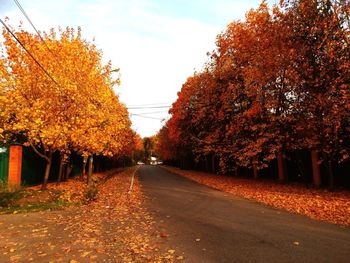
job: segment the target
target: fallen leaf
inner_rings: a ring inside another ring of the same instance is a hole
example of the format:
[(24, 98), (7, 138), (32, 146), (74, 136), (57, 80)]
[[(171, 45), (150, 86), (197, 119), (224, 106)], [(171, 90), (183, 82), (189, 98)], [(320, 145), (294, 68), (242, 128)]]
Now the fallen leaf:
[(160, 235), (160, 237), (164, 238), (168, 237), (168, 234), (163, 232), (161, 232)]
[(86, 251), (80, 254), (81, 257), (85, 257), (91, 253), (93, 251)]

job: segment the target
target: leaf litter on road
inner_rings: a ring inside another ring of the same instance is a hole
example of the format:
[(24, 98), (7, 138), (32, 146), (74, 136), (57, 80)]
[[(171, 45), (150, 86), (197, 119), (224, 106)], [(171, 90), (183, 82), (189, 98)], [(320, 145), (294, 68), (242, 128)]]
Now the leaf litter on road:
[[(46, 211), (26, 214), (4, 215), (0, 216), (0, 222), (2, 226), (0, 230), (0, 262), (17, 262), (21, 260), (47, 262), (99, 262), (107, 260), (118, 262), (172, 262), (184, 260), (183, 254), (178, 256), (174, 248), (166, 249), (165, 240), (158, 231), (152, 216), (143, 205), (144, 197), (139, 183), (136, 176), (132, 192), (128, 193), (131, 176), (135, 168), (130, 168), (110, 178), (100, 185), (96, 200), (88, 204), (77, 207), (69, 207), (59, 211)], [(74, 192), (81, 196), (80, 183), (67, 183), (70, 194), (65, 197), (71, 200), (75, 197)], [(4, 244), (19, 244), (10, 246)]]

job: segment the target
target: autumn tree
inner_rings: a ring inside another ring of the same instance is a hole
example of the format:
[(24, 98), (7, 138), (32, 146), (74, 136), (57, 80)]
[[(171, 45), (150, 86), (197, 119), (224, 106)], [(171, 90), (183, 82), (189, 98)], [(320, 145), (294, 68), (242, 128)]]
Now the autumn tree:
[(278, 165), (278, 177), (281, 182), (287, 180), (285, 159), (299, 158), (297, 152), (310, 151), (314, 166), (314, 184), (320, 185), (319, 158), (327, 166), (331, 187), (333, 179), (332, 163), (342, 161), (348, 158), (349, 104), (349, 1), (290, 0), (270, 9), (264, 0), (258, 8), (247, 13), (245, 21), (233, 21), (217, 38), (217, 49), (210, 54), (210, 59), (202, 72), (197, 72), (187, 79), (170, 111), (172, 117), (167, 124), (167, 129), (161, 130), (161, 141), (166, 144), (174, 143), (173, 150), (178, 159), (187, 159), (192, 154), (196, 159), (208, 156), (219, 158), (222, 171), (227, 172), (238, 166), (252, 168), (254, 177), (258, 177), (258, 170), (268, 168), (275, 161)]
[(137, 161), (136, 160), (140, 161), (144, 159), (143, 157), (144, 155), (144, 147), (142, 139), (138, 133), (134, 132), (133, 136), (133, 140), (132, 157), (133, 161)]
[(153, 141), (152, 137), (144, 137), (143, 140), (144, 158), (145, 162), (147, 162), (148, 163), (153, 155), (154, 151), (154, 139)]
[[(313, 169), (317, 171), (319, 163), (318, 158), (322, 158), (327, 168), (331, 188), (333, 184), (333, 162), (341, 161), (348, 158), (348, 149), (344, 143), (348, 141), (347, 135), (349, 122), (347, 106), (349, 102), (344, 91), (349, 89), (349, 57), (350, 53), (349, 38), (349, 1), (320, 1), (316, 0), (306, 1), (286, 1), (283, 6), (286, 10), (284, 18), (290, 26), (295, 47), (291, 61), (301, 80), (299, 86), (298, 95), (304, 98), (301, 104), (304, 122), (299, 124), (300, 130), (303, 130), (304, 139), (308, 143), (304, 146), (313, 151)], [(315, 184), (320, 184), (320, 175), (314, 173)]]
[(177, 158), (174, 146), (175, 146), (175, 144), (171, 139), (169, 135), (169, 129), (167, 124), (161, 128), (157, 134), (157, 138), (155, 148), (157, 153), (159, 153), (160, 157), (164, 160), (176, 160)]
[(289, 28), (281, 22), (278, 16), (280, 11), (275, 7), (271, 12), (264, 1), (258, 9), (248, 12), (244, 23), (240, 22), (235, 22), (229, 25), (227, 30), (218, 40), (219, 53), (217, 57), (219, 61), (216, 70), (221, 74), (222, 68), (220, 60), (225, 60), (229, 56), (232, 62), (228, 77), (228, 93), (223, 97), (232, 118), (228, 124), (228, 134), (235, 139), (230, 142), (239, 142), (235, 146), (228, 144), (234, 150), (233, 155), (240, 165), (253, 167), (255, 178), (257, 174), (257, 170), (268, 166), (271, 161), (277, 157), (279, 162), (279, 179), (283, 181), (286, 177), (283, 166), (283, 154), (293, 140), (295, 146), (293, 124), (297, 115), (297, 101), (294, 96), (295, 92), (296, 75), (289, 61), (290, 41), (288, 33)]
[(6, 69), (6, 61), (4, 58), (0, 58), (0, 141), (4, 139), (4, 130), (5, 114), (4, 116), (5, 108), (5, 103), (7, 90), (6, 85), (7, 87), (6, 83), (9, 79), (9, 77), (8, 73)]
[(1, 77), (1, 82), (7, 89), (5, 102), (6, 110), (4, 114), (7, 119), (5, 129), (13, 134), (22, 134), (37, 154), (46, 160), (46, 169), (42, 189), (46, 188), (51, 166), (52, 156), (56, 150), (67, 154), (73, 150), (80, 152), (84, 156), (91, 156), (95, 154), (113, 155), (122, 151), (128, 141), (124, 139), (131, 130), (126, 108), (119, 101), (112, 88), (120, 80), (113, 80), (111, 76), (112, 71), (110, 63), (103, 65), (101, 52), (92, 44), (82, 38), (80, 29), (76, 32), (72, 28), (56, 31), (52, 29), (49, 33), (44, 33), (42, 39), (38, 36), (27, 32), (20, 27), (14, 33), (23, 46), (30, 52), (32, 56), (28, 55), (20, 44), (13, 38), (9, 32), (3, 29), (4, 45), (6, 49), (3, 54), (5, 73)]

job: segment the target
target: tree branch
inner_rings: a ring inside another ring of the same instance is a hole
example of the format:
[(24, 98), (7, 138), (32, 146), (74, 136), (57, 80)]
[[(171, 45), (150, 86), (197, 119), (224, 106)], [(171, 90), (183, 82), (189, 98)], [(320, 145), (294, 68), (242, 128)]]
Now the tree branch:
[(29, 142), (31, 146), (35, 153), (39, 155), (39, 156), (43, 158), (48, 162), (50, 161), (48, 156), (47, 156), (39, 151), (34, 145), (31, 140)]

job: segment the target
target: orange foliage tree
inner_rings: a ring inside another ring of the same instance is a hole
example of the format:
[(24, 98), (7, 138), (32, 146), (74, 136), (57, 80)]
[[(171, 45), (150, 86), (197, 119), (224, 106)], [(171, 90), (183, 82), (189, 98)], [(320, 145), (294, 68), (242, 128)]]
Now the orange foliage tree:
[(350, 53), (349, 37), (349, 1), (291, 0), (281, 2), (279, 6), (269, 8), (264, 0), (257, 9), (248, 11), (245, 21), (233, 21), (217, 38), (217, 48), (212, 54), (203, 71), (195, 74), (187, 80), (178, 94), (178, 98), (170, 111), (172, 117), (159, 134), (162, 149), (172, 149), (178, 159), (203, 158), (212, 157), (212, 169), (218, 163), (224, 173), (240, 167), (251, 168), (256, 178), (259, 170), (269, 167), (274, 160), (278, 166), (278, 178), (282, 181), (287, 180), (286, 165), (286, 158), (297, 158), (299, 151), (312, 151), (314, 183), (320, 185), (319, 165), (321, 160), (328, 169), (329, 182), (331, 187), (333, 183), (333, 163), (342, 161), (348, 158), (349, 144), (348, 134), (349, 130), (349, 61)]

